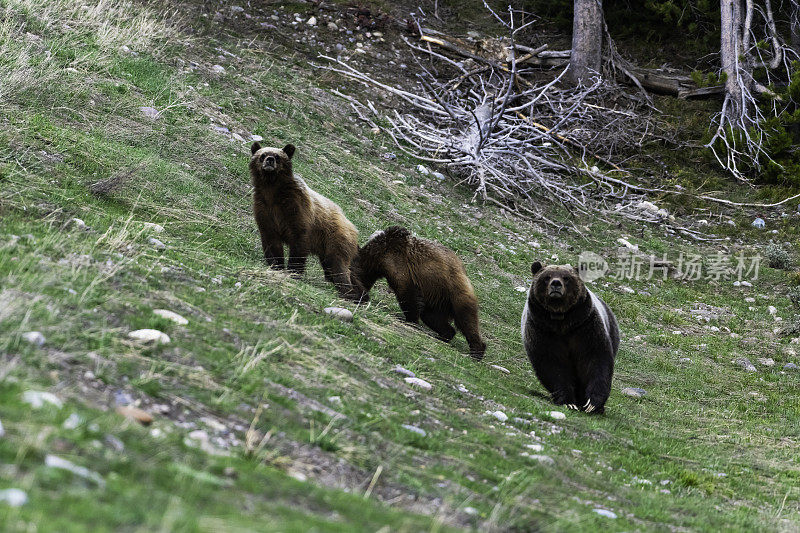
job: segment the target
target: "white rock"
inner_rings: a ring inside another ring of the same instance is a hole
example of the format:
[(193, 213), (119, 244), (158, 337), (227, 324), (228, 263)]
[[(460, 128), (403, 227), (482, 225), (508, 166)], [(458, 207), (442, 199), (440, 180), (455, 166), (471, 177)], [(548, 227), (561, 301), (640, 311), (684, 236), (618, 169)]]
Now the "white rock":
[(254, 142), (259, 142), (264, 140), (262, 136), (254, 134), (252, 134), (250, 140)]
[(751, 282), (746, 281), (742, 281), (741, 284), (741, 286), (746, 287), (751, 287), (753, 286)]
[(525, 447), (531, 450), (536, 452), (540, 452), (543, 451), (543, 445), (539, 444), (527, 444)]
[(409, 377), (416, 377), (415, 373), (399, 365), (396, 365), (393, 370), (396, 373)]
[(528, 289), (526, 287), (522, 286), (516, 286), (515, 289), (518, 292), (523, 293), (527, 292)]
[(145, 229), (152, 231), (156, 233), (161, 233), (163, 232), (165, 228), (161, 225), (156, 223), (148, 222), (144, 222), (143, 225)]
[(638, 245), (635, 245), (631, 243), (627, 240), (623, 238), (618, 238), (617, 241), (619, 244), (630, 250), (634, 251), (638, 251), (639, 249)]
[(71, 413), (67, 419), (63, 422), (62, 427), (66, 429), (71, 430), (78, 428), (83, 422), (82, 417), (76, 413)]
[(546, 413), (549, 417), (550, 417), (555, 420), (562, 420), (566, 418), (566, 417), (565, 413), (558, 411), (550, 411)]
[(648, 211), (654, 213), (658, 213), (659, 209), (656, 205), (651, 202), (647, 201), (642, 201), (637, 204), (636, 203), (636, 207), (644, 211)]
[(210, 71), (215, 74), (223, 74), (226, 72), (224, 67), (220, 65), (216, 64), (211, 67)]
[(156, 309), (152, 312), (160, 317), (171, 321), (179, 325), (184, 325), (188, 324), (188, 320), (182, 316), (172, 311), (164, 309)]
[(86, 224), (82, 219), (78, 218), (71, 218), (71, 223), (75, 226), (80, 229), (86, 228)]
[(757, 228), (764, 228), (765, 226), (765, 221), (761, 218), (757, 218), (752, 222), (752, 226), (753, 226)]
[(316, 17), (312, 16), (312, 17), (308, 19), (307, 24), (311, 26), (315, 26), (317, 24), (317, 20)]
[(45, 465), (52, 468), (63, 469), (85, 479), (91, 480), (100, 486), (104, 486), (105, 482), (99, 474), (84, 467), (75, 464), (63, 458), (52, 455), (47, 455), (45, 458)]
[(465, 507), (461, 510), (466, 514), (472, 516), (476, 515), (478, 514), (478, 510), (472, 507), (468, 506), (469, 507)]
[(554, 464), (554, 460), (550, 457), (546, 455), (542, 455), (532, 454), (527, 456), (529, 458), (543, 464), (553, 465)]
[(429, 174), (429, 170), (424, 166), (420, 164), (416, 168), (417, 172), (418, 172), (423, 175), (427, 175)]
[(622, 393), (628, 396), (636, 398), (641, 398), (647, 394), (646, 390), (640, 388), (630, 387), (626, 387), (622, 389)]
[(407, 377), (403, 380), (410, 385), (415, 386), (427, 391), (432, 389), (432, 384), (422, 379), (415, 377)]
[(0, 438), (1, 438), (5, 435), (5, 431), (1, 421), (0, 422)]
[(489, 414), (501, 422), (505, 422), (508, 420), (508, 416), (503, 412), (498, 410), (498, 411), (489, 412)]
[(609, 510), (598, 508), (596, 508), (592, 511), (599, 515), (605, 517), (613, 519), (617, 519), (617, 514)]
[(166, 344), (171, 341), (170, 337), (166, 334), (158, 330), (152, 329), (140, 329), (128, 333), (128, 337), (135, 340), (146, 343), (150, 343), (150, 342), (162, 344)]
[(766, 358), (762, 357), (757, 359), (760, 364), (764, 366), (771, 367), (775, 365), (775, 362), (773, 358)]
[(160, 113), (156, 108), (148, 106), (143, 106), (139, 108), (141, 113), (146, 117), (154, 120), (158, 118)]
[(510, 371), (506, 368), (499, 365), (492, 364), (490, 367), (502, 372), (506, 374), (510, 374)]
[(289, 476), (299, 481), (303, 482), (307, 481), (307, 476), (299, 471), (291, 470), (287, 472)]
[(43, 407), (45, 403), (51, 404), (60, 410), (63, 406), (63, 402), (56, 396), (52, 393), (41, 391), (28, 390), (23, 393), (23, 401), (35, 409), (39, 409)]
[(332, 31), (338, 31), (338, 26), (333, 22), (328, 22), (327, 24), (327, 28)]
[(753, 303), (755, 302), (755, 298), (751, 297), (747, 297), (743, 300), (748, 303)]
[(422, 436), (426, 436), (427, 434), (425, 430), (416, 426), (407, 424), (402, 424), (402, 426), (401, 427), (407, 430)]
[(733, 363), (739, 366), (748, 372), (757, 372), (756, 367), (746, 358), (740, 358), (733, 361)]
[(23, 490), (15, 488), (8, 488), (10, 489), (0, 490), (0, 501), (12, 507), (19, 507), (28, 502), (28, 496)]
[(31, 344), (36, 346), (40, 346), (44, 345), (45, 341), (45, 337), (41, 332), (37, 331), (29, 331), (31, 332), (26, 332), (21, 335), (22, 339)]
[(777, 308), (771, 305), (769, 306), (768, 307), (768, 311), (770, 315), (776, 315), (778, 310), (777, 309)]
[(162, 250), (166, 249), (166, 245), (160, 240), (154, 237), (150, 237), (147, 242), (152, 245), (155, 249)]
[(347, 309), (338, 307), (328, 307), (324, 309), (325, 313), (346, 322), (353, 322), (353, 313)]

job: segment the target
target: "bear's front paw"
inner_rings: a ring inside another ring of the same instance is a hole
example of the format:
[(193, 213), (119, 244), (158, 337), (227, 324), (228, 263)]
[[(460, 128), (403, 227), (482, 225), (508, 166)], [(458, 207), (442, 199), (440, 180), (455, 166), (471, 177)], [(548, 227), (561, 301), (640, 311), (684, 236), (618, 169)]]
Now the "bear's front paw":
[(604, 413), (604, 404), (595, 403), (592, 399), (588, 399), (581, 409), (585, 412), (591, 414), (600, 414)]

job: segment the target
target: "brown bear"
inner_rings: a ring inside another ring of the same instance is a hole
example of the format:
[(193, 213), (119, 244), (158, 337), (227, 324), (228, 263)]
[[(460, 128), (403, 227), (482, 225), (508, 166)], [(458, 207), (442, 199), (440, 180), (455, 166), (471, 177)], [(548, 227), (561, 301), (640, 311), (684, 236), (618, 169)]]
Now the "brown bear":
[(456, 326), (464, 335), (470, 347), (470, 355), (480, 361), (485, 353), (486, 345), (480, 334), (478, 318), (478, 302), (462, 262), (453, 251), (436, 242), (416, 237), (403, 227), (393, 226), (385, 230), (376, 232), (360, 250), (351, 267), (353, 276), (365, 291), (369, 291), (378, 279), (386, 278), (388, 285), (394, 292), (406, 320), (416, 324), (420, 319), (447, 343), (455, 336), (455, 331), (449, 322), (454, 321)]
[(522, 339), (528, 356), (539, 380), (551, 395), (554, 403), (590, 413), (603, 413), (610, 391), (615, 359), (620, 340), (619, 330), (615, 316), (608, 306), (585, 286), (577, 270), (569, 265), (544, 267), (537, 261), (530, 268), (534, 276), (522, 316), (521, 327)]
[(296, 147), (289, 143), (282, 149), (262, 146), (256, 141), (251, 147), (250, 171), (254, 188), (253, 199), (253, 211), (260, 234), (263, 251), (267, 262), (272, 267), (280, 269), (285, 268), (283, 244), (287, 244), (289, 248), (288, 269), (298, 277), (304, 273), (307, 257), (310, 253), (319, 257), (326, 280), (335, 284), (341, 296), (355, 300), (363, 292), (353, 285), (349, 268), (352, 260), (358, 252), (358, 232), (354, 225), (348, 220), (339, 206), (310, 188), (301, 177), (293, 175), (292, 160)]

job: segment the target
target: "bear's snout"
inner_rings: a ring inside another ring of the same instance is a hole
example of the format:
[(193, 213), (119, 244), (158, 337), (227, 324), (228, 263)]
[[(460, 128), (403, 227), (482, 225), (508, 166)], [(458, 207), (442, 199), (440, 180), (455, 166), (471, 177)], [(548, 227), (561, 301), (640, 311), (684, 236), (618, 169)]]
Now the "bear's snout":
[(276, 158), (270, 155), (262, 158), (262, 168), (267, 171), (271, 171), (276, 169), (277, 164)]
[(561, 299), (564, 295), (564, 284), (562, 280), (558, 278), (555, 278), (550, 281), (548, 285), (548, 289), (547, 293), (549, 298)]

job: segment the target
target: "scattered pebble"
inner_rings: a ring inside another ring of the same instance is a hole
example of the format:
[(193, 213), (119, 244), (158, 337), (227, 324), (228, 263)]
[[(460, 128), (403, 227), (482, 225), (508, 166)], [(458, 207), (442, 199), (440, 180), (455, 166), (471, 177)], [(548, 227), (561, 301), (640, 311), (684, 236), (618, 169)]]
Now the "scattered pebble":
[(85, 479), (95, 482), (98, 486), (104, 486), (105, 482), (99, 474), (84, 467), (80, 466), (60, 457), (52, 455), (47, 455), (45, 458), (45, 466), (65, 470)]
[(522, 286), (516, 286), (515, 289), (518, 292), (523, 293), (527, 292), (528, 289), (526, 287)]
[(794, 363), (788, 363), (782, 367), (785, 370), (794, 370), (798, 369), (798, 366)]
[(499, 365), (492, 364), (490, 367), (500, 371), (506, 374), (510, 374), (510, 371), (506, 368)]
[(536, 452), (540, 452), (543, 451), (543, 445), (539, 444), (527, 444), (525, 447), (531, 450)]
[(179, 325), (184, 325), (188, 324), (188, 320), (182, 316), (172, 311), (164, 309), (156, 309), (152, 312), (160, 317), (171, 321)]
[(299, 471), (291, 470), (286, 473), (287, 474), (298, 481), (303, 482), (307, 481), (307, 476)]
[(503, 412), (498, 410), (499, 411), (491, 411), (487, 414), (489, 414), (501, 422), (505, 422), (508, 420), (508, 416)]
[(546, 413), (549, 417), (550, 417), (555, 420), (562, 420), (566, 418), (566, 417), (565, 413), (558, 411), (550, 411)]
[(478, 514), (478, 510), (472, 507), (467, 506), (469, 507), (465, 507), (462, 509), (464, 513), (468, 515), (473, 516)]
[(596, 508), (592, 511), (599, 515), (605, 517), (613, 519), (617, 519), (617, 514), (609, 510), (598, 508)]
[(149, 239), (148, 237), (148, 243), (150, 244), (155, 248), (159, 250), (164, 250), (166, 249), (166, 245), (160, 240), (154, 237), (150, 237)]
[(27, 503), (28, 499), (27, 493), (20, 489), (14, 488), (10, 488), (8, 489), (0, 490), (0, 501), (12, 507), (19, 507)]
[(425, 166), (420, 164), (416, 168), (417, 172), (418, 172), (423, 175), (428, 175), (430, 172)]
[(161, 225), (156, 223), (148, 222), (144, 222), (143, 225), (145, 229), (152, 231), (156, 233), (161, 233), (163, 232), (165, 228)]
[(211, 67), (210, 71), (214, 74), (223, 74), (226, 72), (224, 67), (220, 65), (216, 64)]
[(748, 372), (757, 372), (756, 367), (746, 358), (739, 358), (735, 360), (734, 359), (733, 363), (739, 366)]
[(752, 222), (752, 226), (753, 226), (760, 229), (765, 227), (765, 221), (761, 218), (757, 218)]
[(22, 339), (27, 342), (36, 346), (40, 346), (44, 345), (45, 341), (45, 337), (41, 332), (37, 331), (30, 331), (22, 334)]
[(775, 362), (773, 358), (766, 358), (762, 357), (757, 359), (759, 363), (765, 366), (770, 367), (774, 366)]
[(104, 439), (105, 443), (115, 451), (121, 454), (125, 449), (124, 443), (120, 439), (115, 436), (110, 434), (105, 434)]
[(0, 438), (1, 438), (5, 435), (5, 431), (1, 421), (0, 422)]
[(626, 387), (622, 389), (622, 393), (628, 396), (635, 398), (640, 398), (646, 395), (647, 391), (643, 389), (639, 388), (631, 387)]
[(545, 455), (532, 454), (527, 456), (528, 458), (536, 461), (543, 464), (552, 465), (554, 464), (554, 460), (549, 456)]
[(151, 343), (165, 344), (170, 343), (170, 338), (167, 334), (155, 329), (140, 329), (128, 333), (128, 337), (135, 340), (146, 343)]
[(402, 424), (402, 426), (401, 427), (407, 430), (417, 434), (423, 436), (423, 437), (427, 435), (427, 432), (423, 429), (413, 425), (406, 424)]
[(151, 107), (147, 106), (139, 107), (141, 113), (146, 117), (154, 120), (158, 118), (160, 113), (156, 108)]
[(777, 309), (777, 308), (771, 305), (769, 306), (768, 307), (768, 311), (770, 315), (776, 315), (778, 310)]
[(75, 226), (80, 229), (84, 229), (86, 226), (86, 224), (82, 219), (78, 218), (71, 218), (71, 223)]
[(422, 379), (415, 377), (407, 377), (403, 379), (410, 385), (415, 386), (427, 391), (432, 389), (432, 384)]
[(415, 373), (399, 365), (398, 365), (394, 367), (393, 371), (396, 373), (409, 377), (413, 378), (416, 377)]
[(308, 19), (307, 24), (310, 26), (316, 26), (317, 22), (317, 21), (316, 17), (312, 16), (312, 17)]
[(353, 322), (353, 313), (347, 309), (338, 307), (328, 307), (324, 309), (325, 313), (341, 320), (345, 322)]
[(342, 403), (341, 397), (339, 396), (329, 396), (328, 399), (329, 403), (333, 403), (340, 404)]
[(116, 410), (117, 413), (128, 419), (136, 421), (144, 426), (148, 426), (153, 422), (153, 418), (150, 414), (143, 410), (132, 406), (119, 406)]
[(23, 393), (23, 401), (35, 409), (39, 409), (43, 407), (45, 403), (51, 404), (60, 410), (63, 406), (63, 402), (58, 397), (53, 394), (48, 392), (28, 390)]
[(63, 422), (62, 427), (66, 429), (71, 430), (78, 428), (83, 422), (82, 417), (76, 413), (71, 413), (67, 419)]

